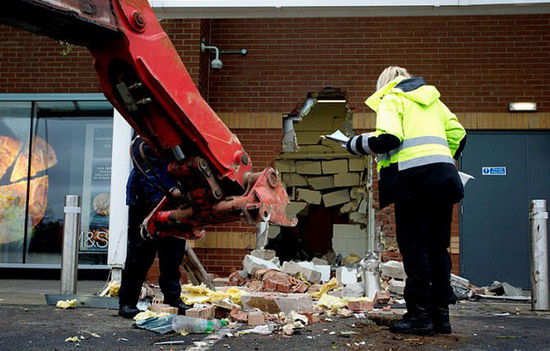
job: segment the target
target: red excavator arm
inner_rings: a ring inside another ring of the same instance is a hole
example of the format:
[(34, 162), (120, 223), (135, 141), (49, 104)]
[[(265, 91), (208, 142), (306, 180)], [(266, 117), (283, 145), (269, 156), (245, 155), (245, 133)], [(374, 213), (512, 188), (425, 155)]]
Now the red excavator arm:
[(297, 219), (287, 219), (285, 212), (289, 199), (276, 171), (272, 167), (256, 173), (252, 172), (252, 163), (236, 136), (230, 131), (201, 96), (167, 35), (161, 26), (147, 0), (4, 0), (0, 21), (15, 26), (60, 40), (86, 46), (91, 52), (104, 94), (126, 120), (168, 164), (168, 172), (180, 183), (178, 196), (167, 196), (147, 218), (141, 231), (147, 236), (177, 235), (189, 238), (199, 236), (200, 228), (209, 224), (233, 221), (241, 218), (252, 224), (265, 220), (284, 226), (295, 226)]

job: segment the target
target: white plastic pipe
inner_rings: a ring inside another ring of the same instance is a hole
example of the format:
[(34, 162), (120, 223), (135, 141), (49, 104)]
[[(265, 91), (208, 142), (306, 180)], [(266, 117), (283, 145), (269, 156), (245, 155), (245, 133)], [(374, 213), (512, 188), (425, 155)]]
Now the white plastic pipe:
[(530, 239), (531, 259), (531, 273), (532, 295), (532, 310), (546, 311), (549, 309), (548, 252), (547, 223), (548, 216), (546, 200), (532, 200), (530, 206), (530, 219), (531, 235)]

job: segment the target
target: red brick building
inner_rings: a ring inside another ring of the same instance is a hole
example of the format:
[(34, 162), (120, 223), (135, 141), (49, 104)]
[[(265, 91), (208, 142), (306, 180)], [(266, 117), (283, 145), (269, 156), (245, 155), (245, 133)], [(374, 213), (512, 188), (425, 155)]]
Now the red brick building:
[[(449, 15), (443, 11), (410, 8), (409, 16), (402, 16), (408, 11), (400, 9), (398, 18), (387, 15), (371, 17), (360, 11), (357, 16), (334, 17), (329, 8), (316, 18), (293, 18), (292, 14), (278, 18), (213, 18), (163, 19), (162, 23), (191, 75), (206, 100), (239, 138), (258, 169), (270, 166), (282, 147), (282, 117), (304, 102), (307, 94), (330, 86), (344, 90), (352, 113), (354, 128), (358, 131), (372, 129), (375, 119), (362, 102), (373, 92), (377, 76), (387, 65), (401, 65), (414, 75), (422, 75), (428, 83), (438, 86), (444, 101), (469, 131), (547, 131), (550, 127), (550, 17), (546, 3), (523, 8), (495, 7), (490, 10), (463, 11), (456, 9)], [(63, 47), (57, 42), (5, 26), (0, 26), (0, 93), (100, 93), (99, 85), (91, 63), (91, 57), (84, 48), (74, 47), (65, 55), (61, 54)], [(239, 223), (210, 228), (209, 240), (197, 244), (196, 250), (209, 272), (224, 274), (241, 267), (242, 257), (254, 246), (254, 228)], [(248, 50), (246, 55), (221, 55), (224, 67), (218, 71), (210, 68), (210, 55), (200, 51), (201, 39), (224, 50)], [(375, 217), (389, 248), (394, 247), (395, 226), (392, 209), (381, 209)], [(460, 218), (457, 206), (452, 232), (453, 239), (451, 249), (455, 271), (460, 272)], [(508, 111), (508, 102), (528, 101), (537, 103), (537, 113), (513, 114)], [(178, 17), (177, 10), (162, 9), (158, 12), (165, 16)], [(391, 249), (383, 258), (397, 257), (397, 253)]]

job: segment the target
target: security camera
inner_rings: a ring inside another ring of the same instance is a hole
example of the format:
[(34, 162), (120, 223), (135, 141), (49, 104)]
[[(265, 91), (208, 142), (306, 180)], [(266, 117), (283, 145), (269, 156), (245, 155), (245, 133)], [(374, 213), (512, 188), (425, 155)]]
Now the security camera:
[(223, 65), (222, 61), (218, 58), (216, 58), (211, 61), (211, 68), (214, 69), (221, 69)]

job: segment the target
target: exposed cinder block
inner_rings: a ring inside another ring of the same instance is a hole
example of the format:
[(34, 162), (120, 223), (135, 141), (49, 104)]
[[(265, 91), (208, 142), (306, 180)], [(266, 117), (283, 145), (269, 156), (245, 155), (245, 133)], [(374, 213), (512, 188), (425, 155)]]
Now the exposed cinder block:
[(287, 205), (286, 210), (287, 216), (292, 218), (296, 217), (296, 215), (300, 214), (307, 208), (308, 204), (309, 203), (303, 202), (292, 201)]
[(366, 232), (360, 225), (344, 224), (335, 224), (333, 227), (333, 232), (332, 245), (334, 252), (344, 255), (353, 254), (363, 257), (366, 252), (367, 243)]
[(300, 146), (299, 147), (298, 152), (311, 153), (327, 153), (332, 152), (333, 149), (331, 147), (323, 145), (302, 145)]
[(318, 191), (311, 190), (307, 189), (298, 189), (297, 192), (297, 199), (300, 201), (304, 201), (311, 204), (320, 204), (322, 196), (320, 192)]
[(348, 172), (348, 160), (346, 159), (339, 159), (335, 160), (332, 160), (322, 161), (322, 174), (334, 174)]
[(358, 173), (339, 173), (334, 175), (334, 183), (335, 187), (345, 187), (358, 186), (360, 183), (360, 177)]
[(296, 161), (295, 166), (296, 172), (300, 174), (303, 174), (318, 175), (322, 174), (321, 166), (321, 162), (319, 161)]
[(307, 180), (310, 186), (315, 190), (317, 190), (330, 189), (335, 187), (334, 178), (333, 176), (323, 176), (321, 177), (311, 177), (307, 178)]
[(276, 160), (274, 163), (275, 168), (281, 173), (286, 172), (290, 173), (295, 172), (295, 162), (291, 160)]
[(314, 145), (318, 143), (322, 134), (318, 131), (301, 131), (296, 133), (296, 137), (299, 145)]
[(349, 171), (354, 172), (360, 172), (365, 170), (367, 164), (366, 162), (366, 158), (362, 157), (360, 158), (350, 158), (349, 161)]
[(291, 187), (298, 186), (308, 186), (308, 179), (303, 176), (299, 174), (295, 173), (284, 173), (282, 176), (283, 183), (287, 186), (293, 186)]
[(350, 201), (349, 190), (345, 189), (344, 189), (336, 191), (325, 194), (322, 196), (323, 200), (323, 203), (325, 207), (330, 207), (345, 203)]

